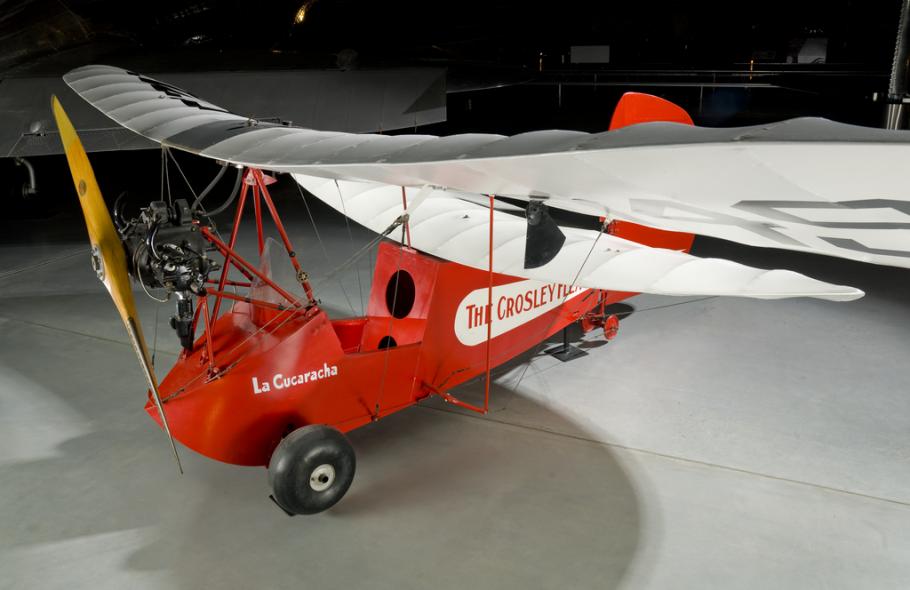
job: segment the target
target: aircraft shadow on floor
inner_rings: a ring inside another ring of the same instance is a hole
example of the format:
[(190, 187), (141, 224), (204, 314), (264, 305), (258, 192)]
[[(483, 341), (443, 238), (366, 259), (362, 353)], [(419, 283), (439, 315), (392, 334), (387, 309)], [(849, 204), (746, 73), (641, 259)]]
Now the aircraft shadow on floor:
[[(224, 466), (181, 448), (187, 476), (177, 476), (160, 432), (143, 414), (136, 392), (139, 381), (129, 369), (102, 380), (87, 368), (103, 359), (118, 366), (131, 367), (129, 347), (107, 342), (97, 347), (62, 347), (61, 352), (49, 351), (42, 363), (17, 363), (22, 378), (63, 401), (91, 424), (92, 432), (59, 443), (53, 456), (0, 467), (0, 475), (17, 534), (4, 548), (95, 538), (100, 534), (140, 532), (150, 540), (124, 558), (127, 571), (162, 573), (177, 588), (299, 585), (302, 574), (327, 586), (355, 586), (366, 580), (436, 580), (434, 587), (541, 587), (573, 579), (581, 586), (595, 579), (602, 588), (618, 587), (634, 561), (640, 543), (641, 509), (638, 490), (610, 447), (593, 441), (597, 437), (517, 390), (494, 384), (490, 419), (442, 410), (436, 405), (414, 407), (350, 434), (358, 456), (358, 473), (348, 497), (326, 514), (289, 518), (269, 501), (265, 469)], [(548, 431), (513, 424), (506, 401), (511, 399), (545, 419)], [(467, 398), (482, 391), (482, 383), (475, 382), (458, 389)], [(12, 572), (28, 580), (29, 572)], [(76, 371), (63, 365), (84, 365)]]

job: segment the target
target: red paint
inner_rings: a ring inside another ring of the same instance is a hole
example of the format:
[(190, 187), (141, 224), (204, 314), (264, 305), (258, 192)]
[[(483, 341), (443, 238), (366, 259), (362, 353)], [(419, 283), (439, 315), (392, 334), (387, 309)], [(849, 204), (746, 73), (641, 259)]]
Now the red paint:
[[(410, 233), (409, 222), (405, 220), (404, 225), (404, 229), (406, 236), (406, 242), (409, 248), (411, 245), (411, 238)], [(405, 187), (401, 187), (402, 196), (402, 200), (403, 210), (406, 211), (408, 206), (407, 203), (406, 191)]]
[(618, 335), (619, 327), (619, 318), (615, 315), (610, 315), (605, 318), (603, 328), (604, 336), (607, 341), (611, 341)]
[[(681, 107), (665, 99), (649, 94), (634, 92), (626, 92), (621, 98), (614, 111), (609, 128), (612, 131), (636, 124), (651, 122), (672, 122), (690, 125), (694, 124), (689, 114)], [(694, 234), (666, 231), (618, 220), (611, 223), (611, 234), (654, 247), (685, 251), (688, 252), (694, 239)]]
[[(435, 392), (442, 392), (484, 373), (488, 364), (498, 366), (583, 316), (601, 300), (596, 290), (580, 295), (507, 333), (491, 338), (489, 345), (464, 346), (453, 331), (456, 309), (466, 295), (476, 289), (488, 290), (491, 276), (486, 272), (437, 259), (386, 241), (379, 248), (367, 317), (331, 320), (315, 305), (305, 312), (277, 311), (265, 330), (254, 321), (250, 303), (238, 302), (214, 324), (210, 332), (215, 365), (220, 371), (213, 379), (207, 374), (206, 337), (202, 336), (191, 353), (182, 355), (160, 385), (173, 434), (185, 445), (216, 460), (245, 465), (266, 465), (273, 449), (287, 429), (313, 423), (329, 424), (347, 431), (406, 407)], [(413, 276), (415, 287), (414, 303), (406, 317), (394, 318), (386, 303), (386, 290), (399, 269)], [(276, 374), (285, 377), (308, 374), (326, 367), (337, 367), (337, 374), (286, 387), (275, 388)], [(492, 274), (493, 286), (516, 282), (517, 278)], [(394, 348), (378, 348), (384, 337), (392, 337), (397, 344)], [(254, 393), (253, 377), (259, 385), (270, 383), (269, 392)], [(147, 404), (146, 410), (157, 419), (155, 407)]]
[[(241, 220), (249, 188), (249, 182), (243, 182), (240, 193), (239, 200), (235, 213), (233, 222), (231, 235), (227, 247), (230, 253), (235, 247)], [(221, 274), (218, 284), (218, 291), (223, 291), (227, 282), (230, 266), (231, 256), (227, 255), (223, 264)], [(216, 319), (219, 315), (221, 299), (217, 297), (212, 310), (212, 317)], [(249, 179), (249, 173), (245, 176)], [(247, 278), (252, 279), (249, 275)]]
[(628, 240), (648, 245), (652, 247), (683, 251), (687, 252), (691, 249), (694, 239), (694, 234), (662, 230), (621, 220), (616, 220), (611, 223), (610, 230), (611, 234)]
[(647, 122), (675, 122), (690, 125), (694, 124), (692, 118), (684, 109), (669, 101), (649, 94), (633, 92), (627, 92), (622, 96), (615, 109), (610, 123), (609, 130), (615, 130), (635, 124)]
[[(491, 318), (493, 314), (493, 283), (494, 279), (493, 266), (494, 240), (494, 223), (495, 197), (491, 194), (489, 197), (489, 223), (488, 262), (488, 299), (486, 312), (487, 318)], [(492, 319), (487, 319), (487, 326), (486, 357), (484, 402), (483, 413), (486, 413), (489, 409), (490, 389), (491, 379), (492, 323)]]
[[(313, 295), (310, 283), (302, 269), (300, 263), (281, 220), (275, 207), (273, 201), (267, 188), (269, 177), (264, 175), (261, 171), (252, 168), (251, 172), (265, 204), (269, 211), (276, 228), (288, 254), (295, 271), (309, 301), (313, 301)], [(257, 218), (257, 228), (260, 234), (262, 230), (261, 219)], [(276, 182), (272, 178), (270, 182)]]
[(264, 248), (264, 235), (261, 211), (261, 204), (260, 202), (261, 198), (258, 185), (253, 184), (253, 195), (254, 211), (257, 233), (258, 253), (261, 258)]

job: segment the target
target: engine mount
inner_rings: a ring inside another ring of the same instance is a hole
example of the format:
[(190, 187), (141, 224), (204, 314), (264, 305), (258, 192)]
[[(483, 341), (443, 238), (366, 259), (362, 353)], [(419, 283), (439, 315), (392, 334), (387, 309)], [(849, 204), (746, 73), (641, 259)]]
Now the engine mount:
[(150, 289), (164, 289), (168, 295), (175, 294), (177, 299), (176, 313), (171, 319), (171, 325), (176, 331), (184, 349), (193, 349), (193, 339), (194, 295), (204, 296), (209, 273), (221, 267), (206, 254), (213, 249), (200, 232), (199, 221), (193, 214), (186, 200), (178, 198), (170, 205), (163, 201), (154, 201), (141, 211), (138, 217), (124, 222), (118, 202), (114, 209), (114, 219), (126, 251), (130, 274), (138, 281), (146, 292)]

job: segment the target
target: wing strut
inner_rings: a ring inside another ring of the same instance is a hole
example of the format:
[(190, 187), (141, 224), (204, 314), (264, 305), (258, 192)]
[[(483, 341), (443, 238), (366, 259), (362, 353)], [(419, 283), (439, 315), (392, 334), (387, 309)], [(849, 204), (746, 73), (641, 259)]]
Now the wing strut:
[(491, 376), (491, 350), (493, 307), (492, 293), (493, 287), (493, 265), (494, 235), (494, 213), (495, 197), (491, 193), (489, 196), (489, 216), (488, 273), (489, 277), (488, 290), (488, 301), (486, 318), (487, 322), (486, 359), (485, 392), (483, 413), (487, 414), (489, 407)]
[(494, 230), (494, 217), (495, 195), (488, 195), (489, 205), (488, 274), (489, 278), (488, 287), (488, 301), (485, 314), (485, 319), (487, 328), (485, 358), (485, 370), (484, 403), (482, 407), (463, 401), (446, 391), (442, 391), (425, 382), (423, 384), (430, 392), (442, 398), (445, 402), (477, 413), (484, 414), (488, 413), (489, 409), (492, 361), (492, 327), (493, 309), (492, 298), (494, 273), (493, 268)]

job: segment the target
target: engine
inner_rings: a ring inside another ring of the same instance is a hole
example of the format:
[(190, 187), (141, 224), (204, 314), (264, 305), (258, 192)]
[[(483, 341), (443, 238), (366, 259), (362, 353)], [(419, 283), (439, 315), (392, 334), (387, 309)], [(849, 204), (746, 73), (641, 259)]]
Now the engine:
[(202, 236), (193, 214), (186, 200), (178, 199), (170, 205), (163, 201), (154, 201), (141, 211), (138, 217), (127, 221), (123, 220), (119, 207), (115, 206), (114, 218), (126, 251), (130, 273), (150, 296), (149, 289), (163, 289), (169, 295), (176, 295), (176, 313), (171, 319), (171, 325), (176, 331), (182, 346), (187, 349), (192, 349), (194, 337), (193, 328), (194, 302), (193, 295), (205, 295), (205, 285), (210, 272), (219, 268), (218, 264), (206, 255), (213, 248)]

